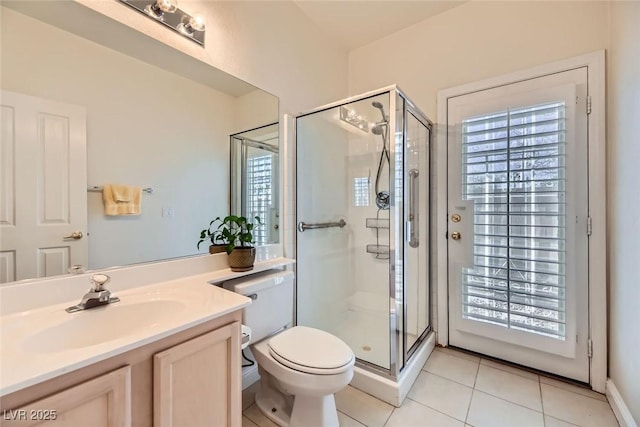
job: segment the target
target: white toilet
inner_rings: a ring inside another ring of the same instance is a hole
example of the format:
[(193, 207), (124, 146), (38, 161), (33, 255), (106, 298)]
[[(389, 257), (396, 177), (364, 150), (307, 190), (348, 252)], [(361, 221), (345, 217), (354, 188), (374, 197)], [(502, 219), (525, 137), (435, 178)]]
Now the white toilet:
[(256, 404), (266, 416), (280, 426), (301, 427), (339, 427), (334, 394), (348, 385), (352, 378), (355, 357), (351, 349), (339, 338), (320, 330), (302, 326), (290, 327), (293, 314), (293, 273), (286, 271), (255, 274), (251, 279), (239, 279), (224, 283), (225, 288), (252, 298), (252, 304), (244, 310), (243, 323), (252, 329), (251, 349), (258, 365), (261, 378), (261, 389), (256, 395)]

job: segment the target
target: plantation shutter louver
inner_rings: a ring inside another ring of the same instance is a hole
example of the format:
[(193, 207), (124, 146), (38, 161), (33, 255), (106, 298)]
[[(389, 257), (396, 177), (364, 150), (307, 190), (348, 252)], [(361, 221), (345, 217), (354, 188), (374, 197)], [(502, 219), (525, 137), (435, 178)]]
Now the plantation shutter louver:
[(272, 155), (266, 155), (264, 156), (252, 157), (247, 160), (247, 216), (250, 221), (258, 215), (263, 225), (254, 227), (253, 235), (256, 245), (263, 245), (268, 244), (268, 231), (270, 228), (270, 210), (272, 203)]
[(556, 102), (497, 112), (462, 120), (462, 198), (474, 202), (474, 218), (473, 267), (462, 269), (462, 318), (484, 322), (543, 335), (561, 340), (565, 340), (566, 183), (565, 102)]

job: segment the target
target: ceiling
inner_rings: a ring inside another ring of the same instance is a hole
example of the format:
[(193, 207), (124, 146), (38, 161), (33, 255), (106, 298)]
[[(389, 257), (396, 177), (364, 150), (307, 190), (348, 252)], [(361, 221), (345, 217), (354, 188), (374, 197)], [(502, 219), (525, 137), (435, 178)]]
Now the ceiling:
[(465, 1), (442, 1), (420, 0), (415, 1), (395, 0), (294, 0), (295, 4), (330, 37), (334, 39), (349, 50), (362, 46), (428, 18), (465, 3)]

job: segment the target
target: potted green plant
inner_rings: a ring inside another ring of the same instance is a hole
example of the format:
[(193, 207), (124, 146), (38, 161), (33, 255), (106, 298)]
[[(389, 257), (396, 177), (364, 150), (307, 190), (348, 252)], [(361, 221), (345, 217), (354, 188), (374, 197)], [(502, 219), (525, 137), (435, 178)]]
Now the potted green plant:
[(256, 250), (253, 245), (254, 241), (253, 233), (256, 224), (260, 225), (262, 224), (258, 216), (254, 217), (255, 224), (249, 221), (246, 217), (231, 215), (224, 218), (218, 229), (226, 245), (226, 251), (228, 255), (228, 262), (232, 271), (248, 271), (254, 268)]
[[(220, 227), (224, 221), (219, 217), (218, 217), (211, 221), (207, 229), (203, 229), (200, 233), (200, 239), (197, 244), (197, 248), (199, 251), (200, 244), (208, 240), (212, 243), (209, 247), (209, 253), (212, 254), (221, 253), (226, 251), (227, 244), (223, 237), (221, 232)], [(214, 225), (219, 222), (220, 223), (217, 228), (213, 230)]]

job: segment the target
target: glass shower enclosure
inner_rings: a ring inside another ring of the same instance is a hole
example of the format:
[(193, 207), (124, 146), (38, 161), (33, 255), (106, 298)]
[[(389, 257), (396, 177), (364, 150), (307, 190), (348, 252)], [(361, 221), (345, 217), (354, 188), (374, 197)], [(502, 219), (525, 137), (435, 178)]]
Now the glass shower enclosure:
[(297, 324), (322, 329), (340, 338), (351, 347), (357, 358), (357, 366), (381, 376), (396, 380), (430, 330), (430, 152), (432, 124), (398, 87), (392, 86), (322, 107), (296, 117), (296, 255), (297, 261), (296, 316)]

